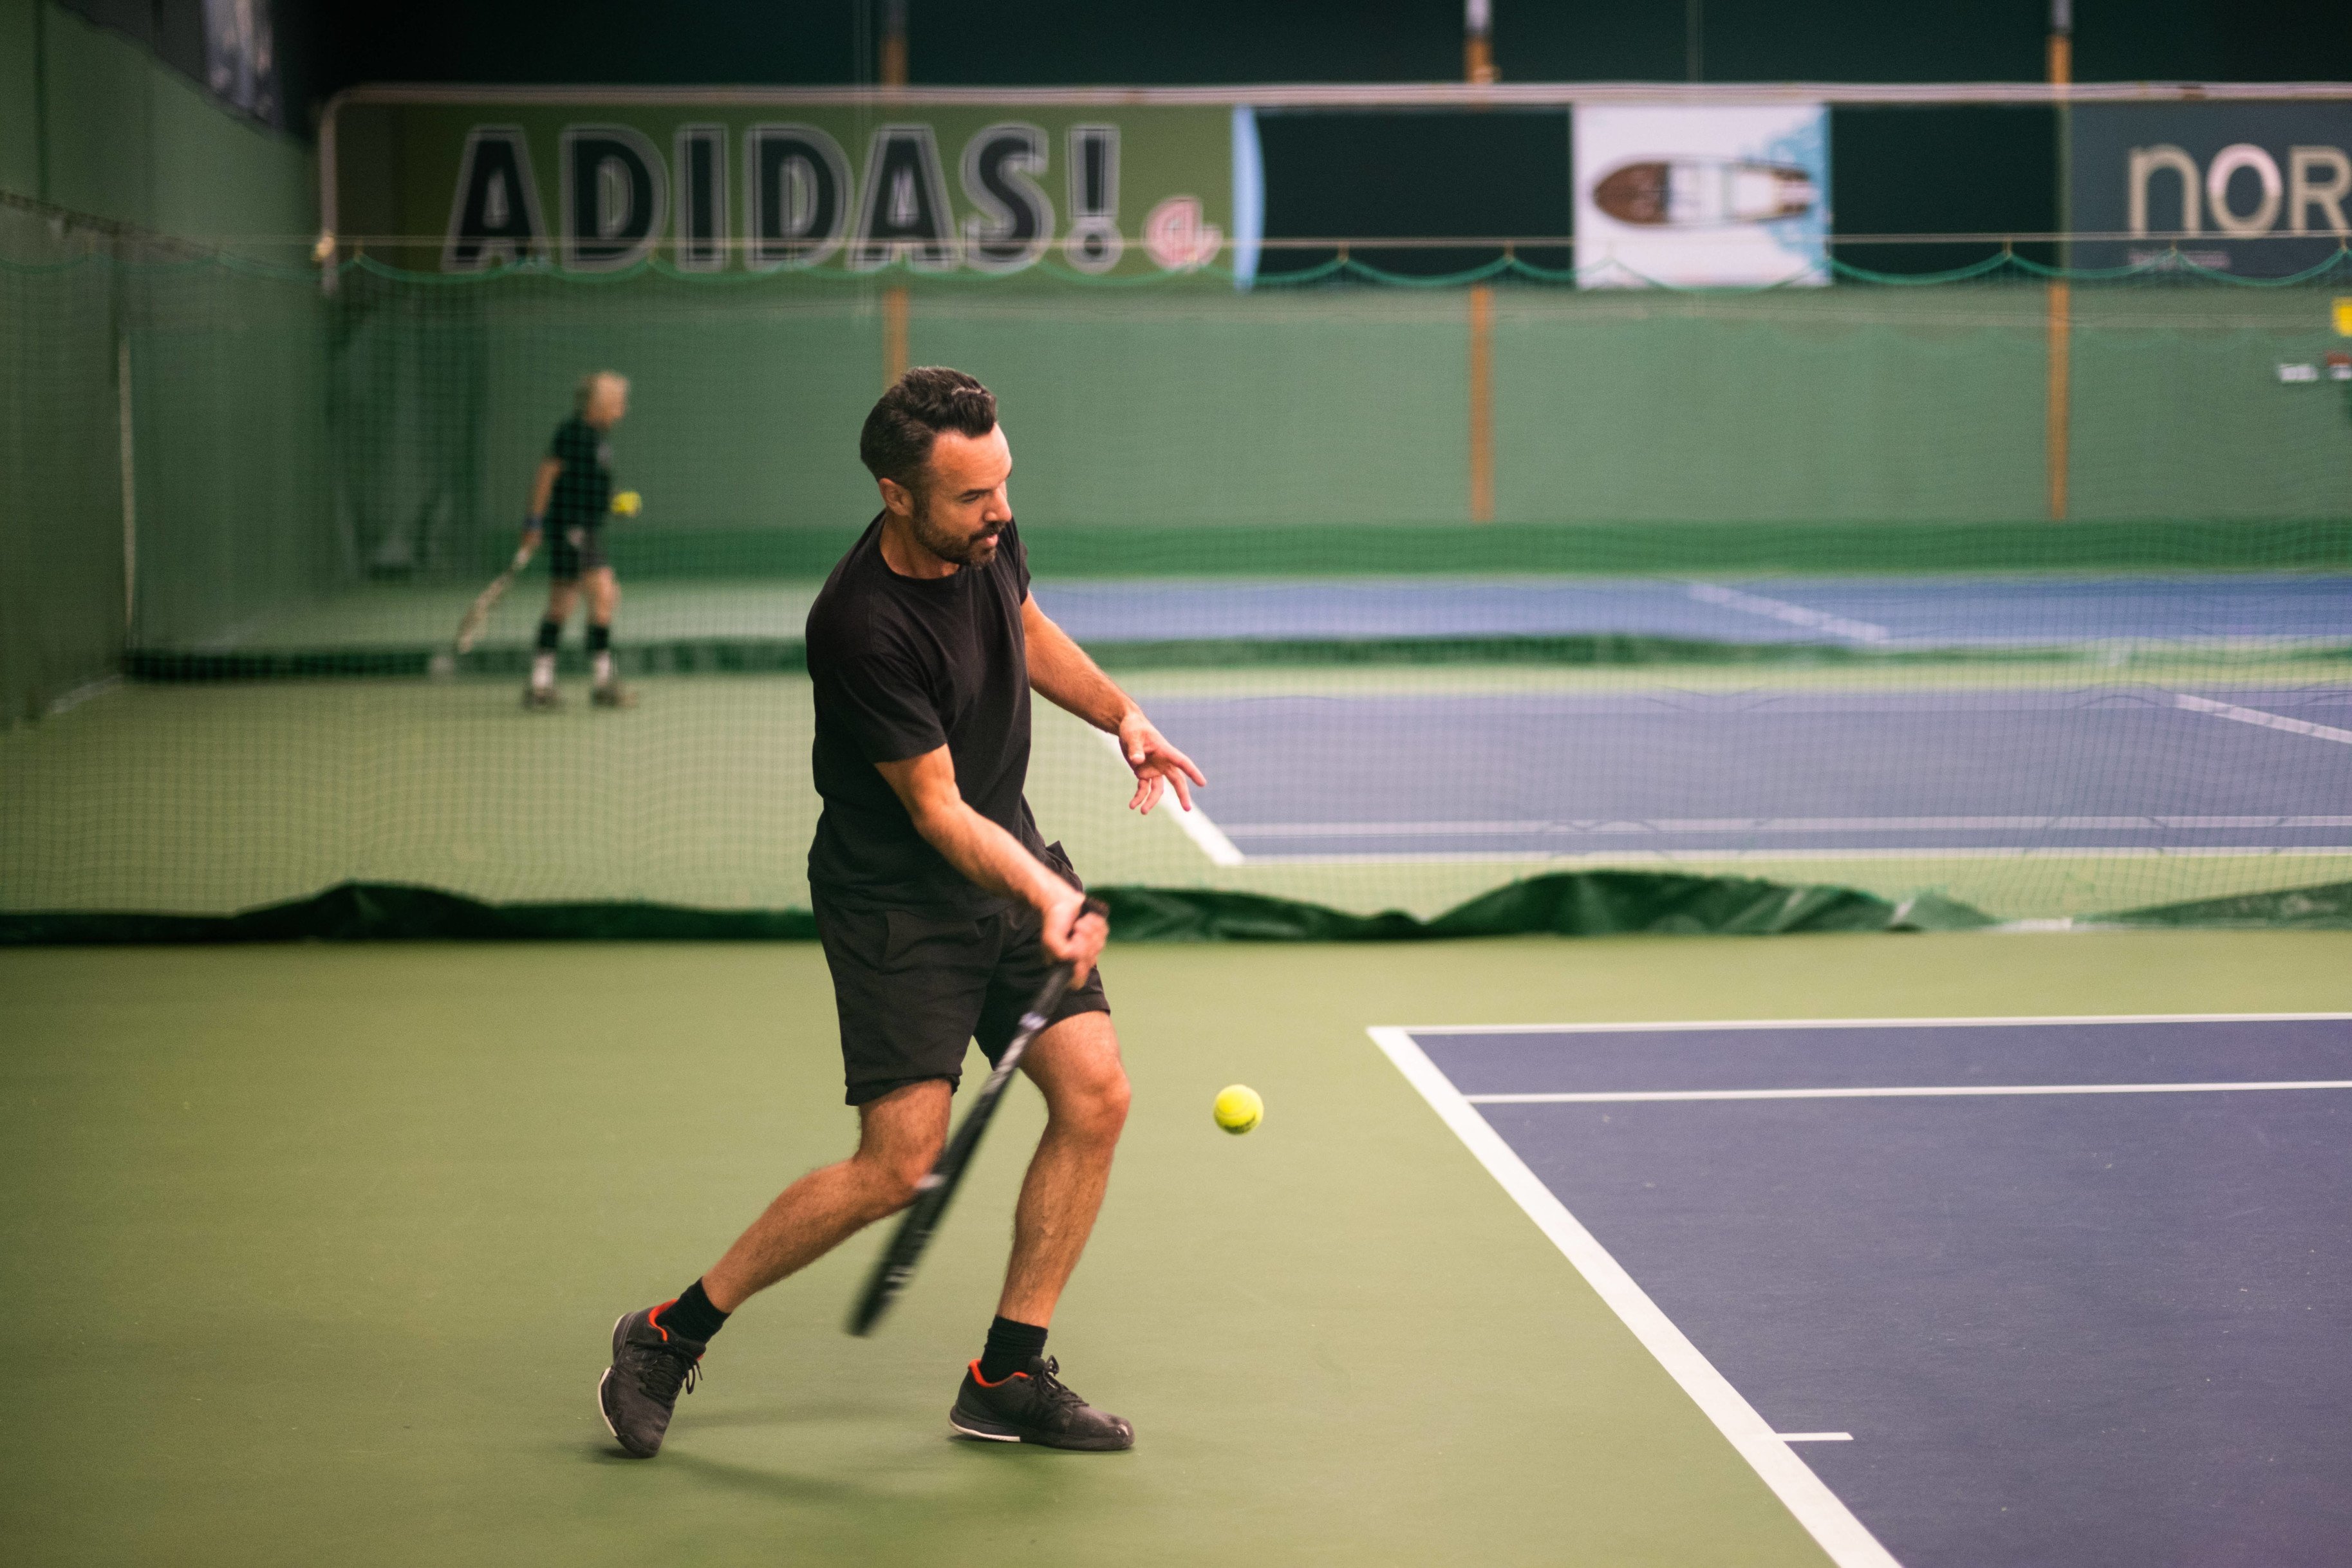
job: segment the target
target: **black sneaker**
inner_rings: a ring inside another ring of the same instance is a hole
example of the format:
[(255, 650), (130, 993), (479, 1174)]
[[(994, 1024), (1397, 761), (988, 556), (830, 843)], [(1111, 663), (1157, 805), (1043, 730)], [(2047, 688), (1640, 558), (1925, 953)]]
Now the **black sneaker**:
[(561, 698), (556, 688), (527, 685), (523, 692), (521, 700), (524, 710), (531, 711), (552, 711), (561, 708)]
[(658, 1453), (678, 1396), (694, 1386), (707, 1342), (691, 1341), (660, 1327), (654, 1320), (656, 1308), (624, 1315), (614, 1326), (614, 1362), (599, 1383), (599, 1405), (604, 1423), (624, 1449), (634, 1458), (649, 1458)]
[(625, 709), (634, 707), (636, 701), (635, 693), (618, 681), (614, 680), (594, 686), (592, 691), (592, 702), (594, 706), (610, 709)]
[(1062, 1448), (1093, 1451), (1122, 1451), (1134, 1446), (1133, 1427), (1124, 1418), (1096, 1409), (1057, 1378), (1058, 1361), (1037, 1356), (1024, 1371), (1014, 1372), (994, 1384), (981, 1382), (977, 1359), (970, 1364), (949, 1418), (952, 1428), (968, 1437), (1002, 1442), (1022, 1442)]

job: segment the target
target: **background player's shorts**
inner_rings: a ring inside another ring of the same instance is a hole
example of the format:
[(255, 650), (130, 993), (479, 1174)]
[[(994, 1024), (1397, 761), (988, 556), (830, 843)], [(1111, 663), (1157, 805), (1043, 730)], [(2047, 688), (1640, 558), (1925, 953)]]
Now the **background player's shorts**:
[[(1052, 964), (1041, 947), (1042, 917), (1024, 903), (999, 915), (970, 919), (933, 913), (845, 908), (814, 888), (812, 900), (822, 943), (835, 984), (848, 1104), (861, 1106), (908, 1083), (939, 1078), (958, 1084), (968, 1044), (975, 1039), (991, 1063), (1001, 1056)], [(1109, 1009), (1098, 966), (1083, 985), (1069, 990), (1049, 1021)], [(1058, 843), (1049, 847), (1047, 861), (1077, 881)]]
[(549, 559), (551, 580), (557, 583), (576, 582), (586, 573), (609, 565), (599, 528), (573, 524), (557, 527), (552, 532)]

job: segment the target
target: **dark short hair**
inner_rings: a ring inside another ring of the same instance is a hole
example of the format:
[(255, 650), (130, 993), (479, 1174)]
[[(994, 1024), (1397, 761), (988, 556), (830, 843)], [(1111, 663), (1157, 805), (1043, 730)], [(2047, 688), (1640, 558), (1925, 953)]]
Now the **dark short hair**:
[(973, 438), (985, 436), (997, 426), (997, 407), (993, 395), (975, 378), (950, 368), (929, 366), (908, 369), (878, 400), (865, 421), (858, 447), (862, 462), (878, 479), (887, 479), (916, 491), (939, 433), (950, 428)]

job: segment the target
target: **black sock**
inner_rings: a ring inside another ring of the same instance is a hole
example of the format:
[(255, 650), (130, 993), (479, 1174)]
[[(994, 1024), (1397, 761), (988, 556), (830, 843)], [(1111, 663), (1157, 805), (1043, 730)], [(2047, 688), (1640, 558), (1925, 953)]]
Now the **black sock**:
[(1014, 1373), (1026, 1370), (1032, 1361), (1043, 1353), (1049, 1330), (998, 1316), (992, 1320), (979, 1366), (979, 1376), (983, 1382), (996, 1384)]
[(716, 1335), (730, 1315), (717, 1309), (705, 1291), (702, 1281), (698, 1279), (674, 1301), (658, 1310), (656, 1316), (657, 1326), (688, 1340), (707, 1342)]
[(592, 655), (608, 650), (610, 644), (610, 626), (592, 622), (587, 629), (587, 648)]
[(539, 651), (552, 652), (558, 648), (562, 626), (562, 622), (551, 618), (543, 618), (539, 626), (537, 644)]

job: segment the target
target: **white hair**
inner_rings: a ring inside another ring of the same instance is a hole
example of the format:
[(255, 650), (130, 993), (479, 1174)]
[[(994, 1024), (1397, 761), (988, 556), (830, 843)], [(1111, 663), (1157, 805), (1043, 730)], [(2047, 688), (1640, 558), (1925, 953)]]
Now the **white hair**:
[(575, 412), (584, 414), (592, 404), (597, 388), (601, 384), (609, 383), (615, 384), (625, 393), (629, 389), (629, 379), (625, 376), (611, 370), (600, 370), (589, 374), (582, 377), (575, 389)]

